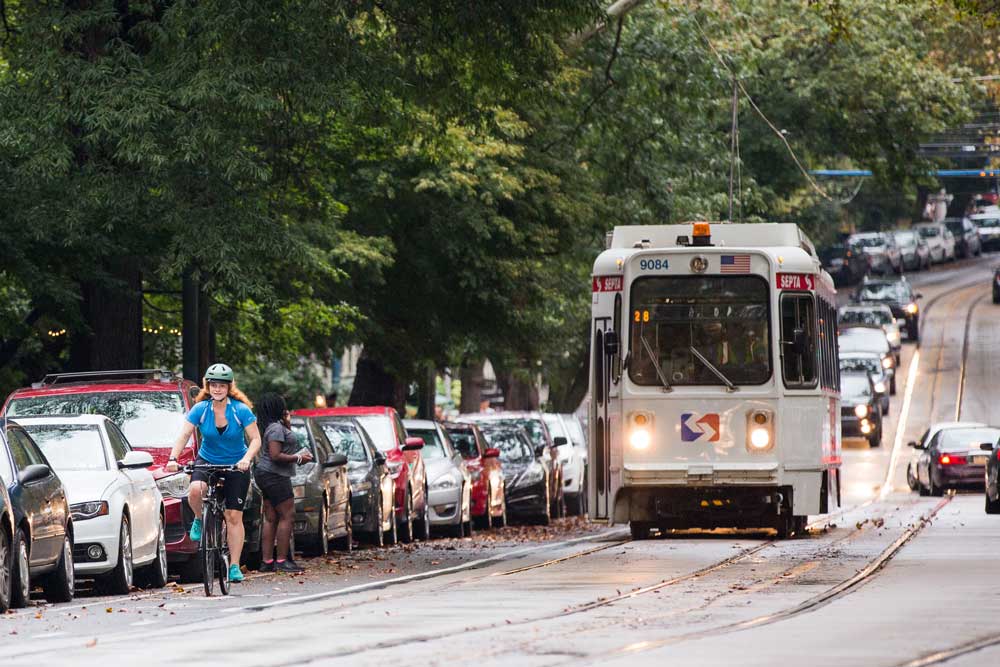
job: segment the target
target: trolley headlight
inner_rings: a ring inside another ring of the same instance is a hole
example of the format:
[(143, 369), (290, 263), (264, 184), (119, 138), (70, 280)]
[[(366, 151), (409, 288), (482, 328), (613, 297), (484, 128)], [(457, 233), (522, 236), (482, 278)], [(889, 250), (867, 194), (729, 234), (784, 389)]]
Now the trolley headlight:
[(649, 431), (644, 429), (634, 429), (630, 435), (630, 444), (634, 449), (643, 450), (647, 449), (650, 443), (651, 439)]
[(905, 306), (905, 312), (911, 315), (918, 313), (918, 307), (916, 303), (911, 303)]
[(860, 404), (855, 406), (854, 411), (856, 416), (860, 418), (865, 418), (869, 412), (869, 407), (865, 404)]
[(628, 420), (630, 425), (628, 436), (628, 442), (633, 449), (641, 451), (648, 449), (652, 441), (652, 433), (653, 419), (652, 414), (644, 412), (630, 413)]
[(892, 356), (887, 356), (882, 360), (881, 364), (884, 369), (889, 369), (893, 367), (893, 360)]
[(750, 436), (750, 444), (757, 450), (767, 448), (770, 444), (770, 434), (766, 428), (762, 427), (757, 427), (752, 430)]
[(760, 453), (770, 451), (774, 445), (774, 414), (768, 410), (752, 410), (747, 414), (746, 441), (746, 449), (752, 453)]

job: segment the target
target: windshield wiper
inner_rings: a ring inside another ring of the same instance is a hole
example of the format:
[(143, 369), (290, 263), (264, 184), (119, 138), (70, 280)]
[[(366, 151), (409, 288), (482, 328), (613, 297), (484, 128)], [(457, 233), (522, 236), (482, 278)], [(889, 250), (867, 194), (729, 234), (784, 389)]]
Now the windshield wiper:
[(727, 391), (732, 392), (737, 391), (738, 387), (736, 386), (704, 356), (693, 346), (689, 346), (690, 351), (718, 378), (727, 386)]
[(673, 389), (660, 369), (658, 362), (648, 342), (644, 337), (640, 336), (641, 342), (653, 365), (653, 367), (663, 387), (664, 391), (669, 392), (673, 391)]

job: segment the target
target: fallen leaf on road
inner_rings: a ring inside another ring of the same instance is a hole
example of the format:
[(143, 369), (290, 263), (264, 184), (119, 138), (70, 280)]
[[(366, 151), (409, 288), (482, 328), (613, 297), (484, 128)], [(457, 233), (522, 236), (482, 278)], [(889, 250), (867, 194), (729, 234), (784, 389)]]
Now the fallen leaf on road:
[(107, 607), (109, 608), (106, 608), (106, 613), (113, 613), (113, 609), (111, 607)]
[(98, 641), (97, 638), (94, 638), (90, 640), (85, 644), (85, 647), (90, 648), (96, 646)]

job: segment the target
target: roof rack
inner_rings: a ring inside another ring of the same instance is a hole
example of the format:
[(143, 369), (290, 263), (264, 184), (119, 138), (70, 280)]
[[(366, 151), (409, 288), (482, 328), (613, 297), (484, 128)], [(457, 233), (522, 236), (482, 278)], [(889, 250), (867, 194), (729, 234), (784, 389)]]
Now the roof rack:
[(157, 380), (167, 383), (173, 382), (178, 379), (174, 372), (164, 369), (136, 369), (130, 370), (95, 371), (48, 374), (41, 381), (32, 384), (33, 389), (65, 382), (71, 382), (83, 380), (109, 380), (121, 378), (137, 378)]

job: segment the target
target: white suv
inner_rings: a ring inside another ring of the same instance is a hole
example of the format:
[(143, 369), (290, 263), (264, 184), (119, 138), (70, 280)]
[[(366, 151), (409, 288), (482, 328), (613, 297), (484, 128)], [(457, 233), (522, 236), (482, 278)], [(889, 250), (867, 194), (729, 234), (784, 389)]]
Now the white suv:
[(956, 257), (955, 248), (955, 240), (953, 234), (943, 223), (923, 222), (912, 227), (925, 240), (929, 248), (931, 261), (936, 264), (946, 261), (954, 261)]

